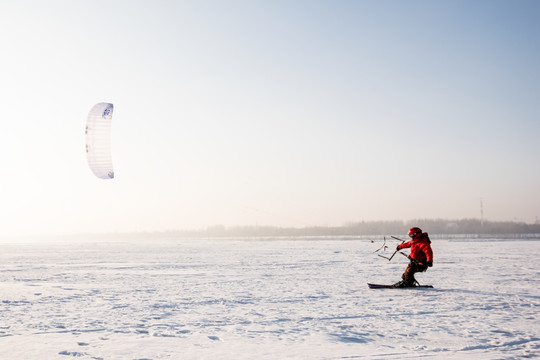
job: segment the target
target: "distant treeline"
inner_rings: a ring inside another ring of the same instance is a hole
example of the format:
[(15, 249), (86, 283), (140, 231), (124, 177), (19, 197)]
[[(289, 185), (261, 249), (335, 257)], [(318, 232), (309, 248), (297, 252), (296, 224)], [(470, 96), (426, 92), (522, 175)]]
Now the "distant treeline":
[(348, 223), (342, 226), (330, 227), (324, 227), (318, 226), (298, 228), (290, 227), (258, 226), (248, 226), (228, 227), (218, 225), (198, 230), (169, 231), (160, 234), (164, 236), (187, 237), (273, 237), (350, 236), (387, 235), (406, 236), (410, 227), (417, 226), (432, 236), (456, 235), (477, 236), (496, 236), (525, 237), (536, 234), (540, 235), (540, 224), (529, 224), (521, 222), (506, 222), (484, 221), (477, 219), (448, 220), (444, 219), (417, 219), (408, 221), (365, 221)]

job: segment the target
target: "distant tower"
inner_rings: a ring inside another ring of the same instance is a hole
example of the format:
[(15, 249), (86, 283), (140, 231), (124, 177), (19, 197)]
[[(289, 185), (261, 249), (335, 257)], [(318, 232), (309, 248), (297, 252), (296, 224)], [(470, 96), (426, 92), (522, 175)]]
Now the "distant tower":
[(480, 202), (480, 215), (481, 227), (482, 229), (484, 225), (483, 214), (483, 200), (481, 197)]

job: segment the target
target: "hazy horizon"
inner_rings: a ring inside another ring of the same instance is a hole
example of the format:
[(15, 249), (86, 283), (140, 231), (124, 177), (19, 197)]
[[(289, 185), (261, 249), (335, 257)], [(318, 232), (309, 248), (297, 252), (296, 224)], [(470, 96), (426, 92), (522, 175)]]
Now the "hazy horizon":
[[(493, 221), (536, 222), (540, 213), (540, 102), (540, 2), (536, 1), (309, 1), (46, 1), (0, 2), (0, 42), (4, 55), (0, 60), (2, 121), (5, 129), (0, 134), (3, 180), (0, 192), (0, 234), (6, 236), (197, 229), (215, 225), (234, 226), (264, 225), (288, 227), (337, 226), (356, 221), (439, 218), (481, 218)], [(88, 168), (84, 147), (84, 124), (90, 108), (98, 102), (113, 102), (112, 149), (115, 179), (97, 179)]]

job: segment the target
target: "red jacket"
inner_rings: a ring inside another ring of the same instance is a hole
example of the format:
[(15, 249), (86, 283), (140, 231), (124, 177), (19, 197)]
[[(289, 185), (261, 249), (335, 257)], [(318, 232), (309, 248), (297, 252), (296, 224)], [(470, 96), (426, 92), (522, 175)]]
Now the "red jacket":
[(433, 261), (433, 254), (432, 249), (430, 245), (431, 242), (429, 238), (427, 233), (423, 233), (413, 239), (398, 246), (398, 250), (406, 248), (411, 248), (410, 257), (413, 259), (420, 262), (427, 261)]

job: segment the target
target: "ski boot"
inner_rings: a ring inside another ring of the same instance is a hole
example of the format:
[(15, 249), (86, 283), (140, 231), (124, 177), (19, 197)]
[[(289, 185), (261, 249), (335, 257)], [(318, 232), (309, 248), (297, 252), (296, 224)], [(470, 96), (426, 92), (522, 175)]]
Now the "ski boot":
[(393, 284), (393, 287), (398, 288), (413, 287), (416, 285), (413, 283), (408, 282), (401, 280), (403, 281), (396, 282), (398, 283)]

